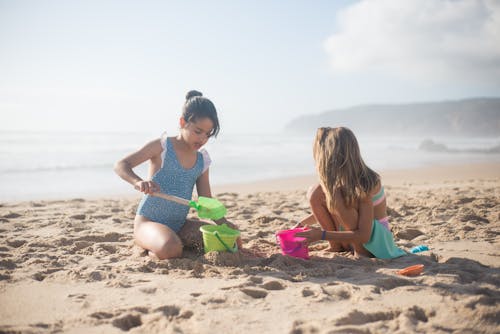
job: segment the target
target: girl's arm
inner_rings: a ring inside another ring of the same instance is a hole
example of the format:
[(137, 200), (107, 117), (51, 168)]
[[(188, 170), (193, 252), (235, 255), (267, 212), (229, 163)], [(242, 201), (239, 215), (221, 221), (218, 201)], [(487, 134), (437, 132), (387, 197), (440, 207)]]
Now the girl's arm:
[[(198, 196), (208, 197), (212, 197), (210, 184), (209, 179), (209, 169), (208, 169), (197, 179), (196, 184)], [(223, 218), (216, 220), (215, 223), (219, 225), (224, 223), (228, 225), (230, 227), (236, 229), (238, 229), (238, 227), (229, 221), (224, 217)], [(241, 246), (241, 240), (242, 239), (238, 238), (238, 244), (240, 248)]]
[(161, 163), (161, 153), (163, 149), (159, 138), (150, 142), (137, 151), (125, 157), (117, 162), (114, 167), (114, 171), (123, 179), (134, 186), (134, 188), (142, 192), (149, 193), (157, 191), (161, 191), (158, 185), (150, 181), (145, 181), (134, 172), (133, 169), (140, 164), (148, 160)]
[(197, 180), (196, 183), (197, 192), (198, 196), (208, 197), (212, 197), (211, 190), (211, 188), (209, 178), (209, 169), (208, 169), (200, 175)]
[[(209, 179), (209, 169), (208, 169), (200, 175), (197, 180), (196, 183), (197, 192), (198, 196), (208, 197), (210, 198), (212, 197), (210, 184)], [(215, 221), (218, 224), (227, 223), (227, 221), (224, 217), (220, 219)]]
[(373, 205), (369, 196), (360, 200), (358, 212), (358, 227), (356, 230), (348, 231), (325, 231), (318, 229), (313, 229), (295, 234), (298, 237), (303, 237), (307, 238), (309, 242), (312, 242), (324, 239), (325, 240), (331, 240), (335, 242), (361, 243), (365, 243), (369, 241), (371, 234), (373, 219)]
[(301, 219), (294, 227), (294, 228), (303, 227), (315, 224), (316, 223), (316, 219), (313, 214), (311, 214)]

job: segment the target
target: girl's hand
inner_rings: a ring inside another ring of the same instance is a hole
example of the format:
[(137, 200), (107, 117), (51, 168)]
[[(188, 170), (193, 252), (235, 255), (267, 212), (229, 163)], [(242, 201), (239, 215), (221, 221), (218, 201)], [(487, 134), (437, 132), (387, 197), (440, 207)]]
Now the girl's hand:
[(306, 228), (316, 223), (316, 221), (315, 217), (311, 214), (309, 214), (309, 215), (301, 219), (293, 228), (306, 227)]
[(225, 224), (229, 227), (233, 229), (239, 230), (240, 229), (236, 225), (229, 221), (224, 217), (217, 220), (214, 220), (214, 222), (218, 225)]
[[(224, 217), (214, 222), (219, 225), (224, 224), (225, 224), (229, 227), (236, 230), (239, 230), (238, 226), (233, 223), (229, 221)], [(242, 242), (241, 237), (238, 237), (236, 241), (237, 245), (238, 245), (238, 249), (242, 249)]]
[(315, 241), (322, 240), (323, 230), (314, 228), (305, 231), (296, 233), (295, 236), (298, 237), (302, 237), (306, 238), (307, 242), (310, 243)]
[(239, 230), (238, 226), (233, 223), (229, 221), (226, 221), (225, 224), (227, 224), (228, 227), (233, 228), (231, 229)]
[(135, 183), (134, 186), (135, 189), (146, 194), (150, 194), (152, 193), (161, 191), (160, 186), (154, 182), (152, 181), (146, 181), (142, 180)]

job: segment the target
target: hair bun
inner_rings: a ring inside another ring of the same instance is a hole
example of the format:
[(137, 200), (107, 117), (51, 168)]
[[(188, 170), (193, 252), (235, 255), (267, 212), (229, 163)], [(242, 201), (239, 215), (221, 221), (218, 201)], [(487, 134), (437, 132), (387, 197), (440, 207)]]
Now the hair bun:
[(198, 91), (194, 90), (189, 91), (186, 95), (186, 101), (196, 96), (202, 96), (202, 93)]

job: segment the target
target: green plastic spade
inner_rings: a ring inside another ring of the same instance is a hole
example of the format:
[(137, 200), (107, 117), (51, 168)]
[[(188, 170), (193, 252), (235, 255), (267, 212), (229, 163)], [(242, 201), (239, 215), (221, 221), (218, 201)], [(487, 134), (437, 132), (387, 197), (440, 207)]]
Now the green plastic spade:
[(179, 204), (188, 206), (193, 208), (197, 211), (200, 218), (206, 218), (214, 220), (220, 219), (224, 217), (227, 211), (223, 204), (216, 199), (212, 198), (204, 197), (200, 196), (197, 201), (192, 200), (188, 200), (175, 196), (162, 193), (153, 193), (151, 195), (175, 202)]

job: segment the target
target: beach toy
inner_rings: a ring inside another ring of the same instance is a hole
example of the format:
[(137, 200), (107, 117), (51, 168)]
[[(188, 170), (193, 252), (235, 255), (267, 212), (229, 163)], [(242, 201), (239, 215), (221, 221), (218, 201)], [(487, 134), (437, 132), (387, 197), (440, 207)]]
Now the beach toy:
[(408, 276), (416, 276), (422, 273), (424, 268), (424, 265), (422, 264), (419, 264), (411, 266), (405, 268), (398, 271), (397, 272), (398, 274)]
[(308, 246), (306, 242), (306, 238), (302, 237), (296, 237), (295, 235), (296, 233), (304, 231), (308, 229), (307, 227), (300, 227), (292, 229), (279, 231), (276, 234), (277, 241), (279, 244), (283, 255), (288, 255), (294, 257), (305, 259), (309, 259)]
[(425, 245), (420, 245), (416, 246), (410, 249), (410, 252), (414, 254), (415, 253), (421, 252), (424, 251), (428, 251), (429, 249), (429, 247)]
[(206, 218), (214, 220), (220, 219), (224, 217), (227, 211), (223, 204), (214, 198), (209, 198), (200, 196), (197, 201), (189, 200), (175, 196), (162, 193), (152, 193), (151, 195), (175, 202), (179, 204), (188, 206), (195, 209), (198, 213), (198, 217), (202, 218)]
[(236, 241), (240, 235), (240, 231), (233, 229), (229, 227), (225, 224), (219, 225), (204, 225), (199, 228), (202, 233), (205, 253), (212, 251), (227, 251), (233, 253), (235, 253), (238, 249)]

